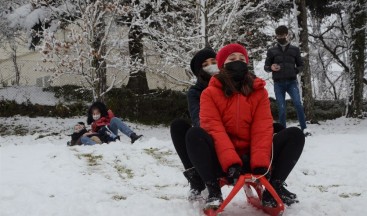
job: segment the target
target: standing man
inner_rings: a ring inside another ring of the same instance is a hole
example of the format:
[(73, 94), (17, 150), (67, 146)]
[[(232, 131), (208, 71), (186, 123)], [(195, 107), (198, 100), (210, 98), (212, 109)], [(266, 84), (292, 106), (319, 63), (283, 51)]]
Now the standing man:
[(297, 114), (300, 126), (305, 135), (311, 135), (304, 130), (307, 128), (305, 118), (304, 110), (302, 105), (298, 86), (297, 75), (298, 73), (302, 72), (303, 66), (303, 62), (301, 57), (299, 48), (290, 44), (288, 40), (288, 29), (285, 25), (281, 25), (275, 30), (277, 42), (278, 42), (276, 46), (271, 48), (267, 51), (267, 55), (264, 68), (266, 72), (272, 73), (272, 77), (274, 81), (274, 90), (279, 112), (279, 123), (286, 127), (286, 106), (285, 93), (288, 93), (291, 98), (296, 109)]

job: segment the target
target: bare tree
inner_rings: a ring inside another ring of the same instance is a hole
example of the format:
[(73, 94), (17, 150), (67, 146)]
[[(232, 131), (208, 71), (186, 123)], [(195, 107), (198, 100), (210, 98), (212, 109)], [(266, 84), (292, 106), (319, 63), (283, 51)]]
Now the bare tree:
[[(185, 68), (187, 76), (190, 78), (194, 77), (188, 69), (188, 64), (195, 52), (204, 47), (208, 46), (216, 50), (228, 43), (233, 42), (239, 42), (245, 45), (248, 49), (252, 56), (256, 53), (261, 51), (261, 45), (264, 49), (265, 41), (262, 44), (255, 40), (262, 38), (258, 29), (265, 25), (264, 20), (267, 15), (265, 6), (269, 1), (262, 1), (258, 3), (248, 0), (244, 1), (236, 0), (223, 0), (219, 1), (209, 0), (199, 0), (185, 1), (173, 0), (163, 5), (153, 5), (153, 12), (147, 25), (148, 32), (146, 34), (149, 39), (149, 46), (153, 49), (155, 53), (164, 59), (158, 68), (171, 67), (176, 67)], [(168, 74), (163, 70), (158, 70), (151, 68), (151, 71), (164, 76), (176, 83), (190, 85), (191, 83), (176, 77), (172, 74)]]
[(129, 72), (130, 76), (127, 84), (127, 88), (138, 94), (143, 94), (149, 91), (148, 83), (145, 69), (144, 46), (143, 36), (144, 37), (142, 22), (150, 16), (151, 12), (151, 4), (154, 2), (150, 1), (147, 2), (143, 1), (126, 0), (122, 1), (123, 9), (126, 12), (120, 16), (118, 21), (119, 25), (128, 26), (128, 36), (129, 40), (128, 42), (130, 61), (130, 65)]
[[(44, 66), (46, 70), (53, 73), (52, 80), (65, 74), (71, 74), (83, 76), (86, 82), (85, 88), (92, 90), (94, 100), (103, 100), (106, 93), (114, 86), (116, 80), (113, 76), (112, 82), (108, 88), (107, 83), (107, 76), (106, 78), (107, 67), (118, 67), (122, 68), (126, 66), (126, 58), (121, 58), (121, 56), (116, 56), (115, 47), (112, 46), (110, 37), (114, 35), (111, 30), (115, 19), (119, 13), (123, 13), (118, 1), (96, 1), (85, 4), (81, 0), (73, 7), (66, 5), (64, 9), (77, 11), (77, 18), (69, 25), (70, 31), (66, 41), (56, 38), (52, 31), (44, 31), (44, 42), (40, 49), (44, 56), (44, 62), (48, 64)], [(66, 22), (69, 20), (63, 20)]]
[(25, 43), (25, 40), (22, 33), (21, 29), (18, 24), (12, 24), (8, 19), (7, 15), (13, 11), (13, 7), (24, 2), (19, 0), (17, 1), (11, 1), (7, 0), (2, 4), (6, 5), (0, 11), (0, 45), (7, 53), (12, 61), (15, 74), (15, 79), (12, 84), (19, 85), (20, 83), (20, 77), (21, 71), (20, 66), (17, 59), (19, 46)]
[[(320, 49), (322, 46), (318, 40), (314, 40), (313, 38), (309, 38), (310, 50), (310, 69), (315, 84), (313, 85), (314, 91), (314, 99), (327, 99), (329, 91), (327, 84), (327, 78), (328, 68), (332, 62), (332, 56), (324, 49)], [(317, 17), (313, 15), (311, 20), (312, 30), (313, 34), (320, 34), (321, 30), (321, 24), (322, 18)]]
[(366, 0), (356, 0), (351, 2), (337, 1), (332, 3), (333, 11), (334, 16), (327, 17), (327, 24), (324, 31), (317, 34), (312, 34), (310, 35), (320, 41), (324, 49), (330, 53), (337, 64), (343, 68), (346, 82), (346, 115), (348, 117), (358, 117), (362, 115), (363, 87), (365, 66), (366, 32)]

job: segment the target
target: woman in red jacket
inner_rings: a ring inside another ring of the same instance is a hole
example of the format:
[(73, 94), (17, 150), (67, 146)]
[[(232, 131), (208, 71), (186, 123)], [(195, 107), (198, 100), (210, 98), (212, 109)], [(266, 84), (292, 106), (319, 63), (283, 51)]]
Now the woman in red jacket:
[[(200, 101), (200, 128), (196, 128), (196, 135), (187, 141), (187, 150), (191, 161), (205, 183), (209, 193), (206, 203), (206, 208), (218, 208), (223, 200), (220, 187), (218, 181), (218, 177), (226, 176), (229, 182), (234, 183), (243, 172), (266, 175), (272, 167), (270, 181), (285, 204), (290, 205), (297, 202), (296, 195), (285, 189), (284, 182), (298, 160), (302, 152), (305, 140), (302, 131), (297, 127), (284, 129), (273, 136), (273, 119), (271, 114), (270, 103), (264, 81), (248, 71), (248, 55), (246, 49), (238, 44), (229, 44), (221, 49), (217, 54), (217, 63), (220, 73), (216, 75), (210, 80), (209, 85), (202, 93)], [(275, 201), (266, 190), (263, 196), (263, 205), (274, 206)]]

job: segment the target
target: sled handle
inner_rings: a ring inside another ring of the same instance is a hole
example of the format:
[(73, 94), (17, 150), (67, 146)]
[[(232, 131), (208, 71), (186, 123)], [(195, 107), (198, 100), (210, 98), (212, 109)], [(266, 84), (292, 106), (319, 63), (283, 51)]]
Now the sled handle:
[[(222, 203), (217, 210), (211, 210), (206, 212), (206, 216), (214, 216), (224, 211), (224, 209), (236, 195), (244, 186), (247, 183), (259, 183), (263, 185), (269, 192), (277, 202), (277, 207), (274, 209), (279, 209), (280, 211), (276, 214), (281, 216), (284, 210), (284, 205), (282, 201), (272, 186), (264, 176), (258, 176), (250, 174), (245, 174), (240, 176), (233, 188), (229, 194)], [(228, 182), (224, 179), (220, 179), (220, 184), (221, 186), (228, 185)], [(273, 215), (275, 215), (271, 212), (267, 212)]]
[(243, 187), (245, 183), (245, 180), (249, 177), (245, 175), (241, 175), (237, 181), (233, 188), (229, 194), (225, 199), (220, 206), (216, 211), (218, 213), (222, 212), (224, 209), (234, 197)]

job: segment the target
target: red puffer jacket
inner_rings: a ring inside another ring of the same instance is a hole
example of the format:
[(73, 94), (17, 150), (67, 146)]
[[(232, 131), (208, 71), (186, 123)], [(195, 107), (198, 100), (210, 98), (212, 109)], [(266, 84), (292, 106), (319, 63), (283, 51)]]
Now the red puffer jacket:
[(106, 125), (110, 125), (110, 122), (111, 120), (114, 116), (113, 112), (110, 110), (108, 110), (108, 116), (104, 117), (101, 117), (101, 118), (97, 120), (92, 122), (91, 127), (93, 132), (98, 132), (98, 130), (102, 127)]
[(273, 132), (273, 120), (270, 107), (270, 101), (265, 87), (265, 81), (259, 78), (255, 78), (253, 86), (254, 90), (248, 97), (238, 93), (233, 94), (231, 97), (226, 97), (222, 89), (222, 84), (217, 78), (213, 77), (210, 81), (209, 86), (203, 91), (200, 101), (200, 126), (212, 136), (216, 152), (220, 163), (224, 172), (227, 172), (229, 167), (234, 164), (240, 164), (242, 167), (242, 163), (240, 156), (244, 154), (249, 154), (251, 159), (251, 169), (258, 168), (266, 168), (269, 166), (271, 157)]

